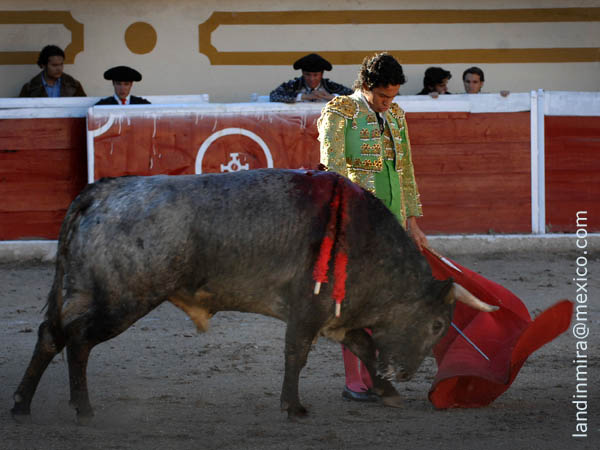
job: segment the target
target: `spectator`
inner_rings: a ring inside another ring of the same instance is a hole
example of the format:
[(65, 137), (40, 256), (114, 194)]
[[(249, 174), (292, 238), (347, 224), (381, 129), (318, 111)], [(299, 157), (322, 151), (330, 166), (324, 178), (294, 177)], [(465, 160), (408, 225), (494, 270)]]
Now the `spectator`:
[(111, 80), (114, 88), (114, 95), (109, 97), (104, 98), (97, 102), (96, 105), (117, 105), (140, 104), (150, 104), (150, 102), (144, 98), (130, 95), (130, 93), (133, 83), (141, 81), (142, 77), (141, 73), (136, 70), (126, 66), (118, 66), (107, 70), (104, 74), (104, 79)]
[[(479, 68), (474, 66), (467, 69), (463, 72), (463, 81), (466, 94), (475, 94), (480, 93), (484, 83), (484, 72)], [(511, 93), (507, 90), (500, 91), (500, 95), (504, 97), (508, 96)]]
[(484, 83), (484, 73), (480, 68), (476, 67), (470, 67), (464, 71), (462, 77), (464, 85), (465, 91), (468, 94), (475, 94), (480, 93)]
[(351, 89), (322, 77), (325, 70), (330, 71), (333, 67), (328, 61), (317, 54), (312, 53), (297, 60), (292, 67), (296, 70), (301, 69), (303, 75), (282, 84), (270, 93), (270, 102), (277, 102), (292, 103), (299, 102), (323, 102), (331, 100), (337, 95), (348, 95), (353, 92)]
[(63, 72), (65, 55), (62, 49), (54, 45), (47, 45), (40, 52), (37, 63), (42, 71), (23, 86), (18, 97), (85, 97), (86, 95), (79, 81), (67, 74)]
[(440, 67), (429, 67), (425, 72), (423, 83), (423, 89), (416, 95), (429, 95), (435, 98), (436, 97), (441, 94), (451, 94), (448, 92), (447, 85), (452, 76), (450, 72)]

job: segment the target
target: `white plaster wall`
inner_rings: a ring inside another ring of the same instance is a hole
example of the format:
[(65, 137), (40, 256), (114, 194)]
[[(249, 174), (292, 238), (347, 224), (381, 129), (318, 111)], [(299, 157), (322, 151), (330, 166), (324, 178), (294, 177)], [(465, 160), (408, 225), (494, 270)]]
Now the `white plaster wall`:
[[(440, 2), (429, 0), (418, 1), (336, 0), (323, 1), (209, 0), (130, 0), (126, 3), (113, 0), (56, 0), (51, 3), (45, 0), (2, 0), (0, 10), (69, 10), (76, 20), (84, 24), (85, 49), (65, 71), (79, 79), (89, 96), (106, 96), (112, 93), (111, 84), (102, 78), (103, 70), (121, 63), (132, 66), (143, 72), (144, 80), (133, 87), (136, 95), (195, 94), (210, 93), (211, 102), (228, 102), (247, 101), (253, 92), (265, 95), (280, 83), (298, 75), (290, 66), (214, 66), (198, 50), (198, 25), (203, 22), (215, 11), (357, 10), (366, 9), (440, 9)], [(394, 50), (452, 48), (502, 48), (518, 46), (543, 47), (598, 47), (600, 43), (600, 26), (596, 23), (533, 24), (529, 26), (472, 25), (458, 26), (405, 25), (393, 27), (365, 26), (356, 32), (350, 40), (343, 37), (350, 26), (332, 28), (309, 26), (283, 30), (277, 26), (264, 30), (224, 27), (213, 33), (213, 44), (220, 50), (358, 50), (367, 49)], [(454, 74), (448, 88), (455, 93), (463, 92), (461, 75), (466, 66), (479, 65), (486, 73), (485, 92), (507, 89), (517, 93), (539, 88), (550, 90), (599, 91), (600, 62), (592, 63), (440, 64)], [(55, 37), (55, 43), (64, 47), (70, 35), (58, 26), (27, 28), (27, 33), (17, 26), (0, 25), (0, 51), (28, 50), (36, 51)], [(557, 8), (564, 7), (600, 7), (600, 0), (520, 0), (450, 0), (442, 3), (444, 9)], [(149, 22), (159, 35), (154, 51), (144, 55), (133, 54), (125, 45), (124, 34), (128, 26), (137, 21)], [(0, 97), (16, 97), (22, 84), (40, 71), (35, 65), (0, 65)], [(421, 89), (423, 72), (429, 65), (403, 65), (409, 81), (401, 90), (401, 94), (414, 94)], [(347, 85), (353, 84), (358, 65), (338, 65), (325, 76)]]

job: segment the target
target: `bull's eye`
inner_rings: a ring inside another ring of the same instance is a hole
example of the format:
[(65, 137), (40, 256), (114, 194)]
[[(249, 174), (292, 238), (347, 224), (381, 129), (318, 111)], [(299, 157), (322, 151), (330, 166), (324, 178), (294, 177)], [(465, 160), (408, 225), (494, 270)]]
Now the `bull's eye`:
[(432, 326), (432, 332), (435, 336), (436, 335), (440, 334), (443, 329), (444, 325), (444, 323), (442, 320), (438, 319), (437, 319), (433, 321)]

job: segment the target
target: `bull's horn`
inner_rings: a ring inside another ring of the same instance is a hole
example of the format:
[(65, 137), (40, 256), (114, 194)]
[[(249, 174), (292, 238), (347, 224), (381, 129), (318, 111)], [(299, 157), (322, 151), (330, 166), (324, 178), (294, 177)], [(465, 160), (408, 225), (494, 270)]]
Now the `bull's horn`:
[(457, 300), (475, 309), (486, 312), (492, 312), (497, 310), (500, 308), (497, 306), (488, 304), (482, 301), (476, 297), (458, 283), (453, 283), (452, 287), (449, 293), (448, 298), (451, 302)]

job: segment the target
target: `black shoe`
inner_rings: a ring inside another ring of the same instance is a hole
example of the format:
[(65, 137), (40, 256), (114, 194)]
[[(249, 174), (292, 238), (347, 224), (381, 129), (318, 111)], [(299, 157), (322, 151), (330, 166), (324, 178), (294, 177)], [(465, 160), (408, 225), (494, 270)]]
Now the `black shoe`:
[(360, 392), (356, 392), (351, 390), (345, 385), (342, 395), (343, 399), (350, 401), (367, 402), (375, 402), (379, 400), (379, 396), (369, 390)]

